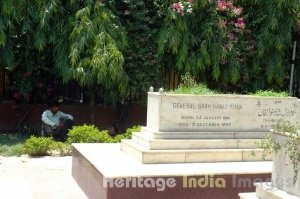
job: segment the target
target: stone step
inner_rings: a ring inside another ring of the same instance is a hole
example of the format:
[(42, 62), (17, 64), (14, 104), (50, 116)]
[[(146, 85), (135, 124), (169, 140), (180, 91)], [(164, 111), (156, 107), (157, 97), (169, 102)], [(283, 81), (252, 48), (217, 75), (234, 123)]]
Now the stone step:
[(155, 150), (162, 149), (160, 150), (167, 149), (165, 150), (176, 149), (250, 149), (254, 148), (255, 142), (259, 140), (260, 139), (156, 139), (151, 137), (147, 134), (143, 132), (139, 132), (137, 133), (133, 133), (132, 138), (133, 141), (149, 149)]
[(196, 132), (198, 131), (192, 132), (194, 131), (188, 132), (183, 132), (179, 131), (169, 132), (153, 131), (153, 130), (147, 127), (141, 127), (141, 132), (146, 134), (150, 137), (158, 139), (259, 139), (263, 138), (266, 133), (269, 133), (267, 132), (238, 132), (240, 131), (232, 132), (233, 131), (225, 132), (227, 131), (221, 132)]
[[(151, 150), (137, 143), (132, 140), (121, 140), (121, 150), (135, 157), (143, 163), (149, 164), (164, 163), (181, 163), (204, 162), (230, 162), (253, 161), (262, 161), (261, 154), (262, 150), (256, 150), (256, 156), (251, 155), (252, 149), (188, 149), (184, 150), (180, 149), (174, 150)], [(268, 156), (268, 161), (270, 158)]]
[[(298, 197), (272, 186), (270, 182), (263, 182), (261, 183), (255, 183), (256, 189), (256, 194), (259, 198), (264, 199), (300, 199), (300, 197)], [(288, 181), (287, 183), (289, 183)]]
[(240, 199), (259, 199), (256, 195), (256, 193), (254, 192), (250, 192), (252, 193), (239, 193), (239, 195)]

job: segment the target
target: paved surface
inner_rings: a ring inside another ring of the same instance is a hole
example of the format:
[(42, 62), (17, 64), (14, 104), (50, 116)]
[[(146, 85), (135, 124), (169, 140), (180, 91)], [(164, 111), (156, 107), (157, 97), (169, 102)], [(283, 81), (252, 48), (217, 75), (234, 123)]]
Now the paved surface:
[(72, 162), (72, 156), (60, 157), (49, 157), (51, 156), (36, 158), (29, 158), (28, 156), (14, 157), (4, 157), (0, 156), (0, 198), (3, 199), (88, 199), (74, 180), (71, 174)]

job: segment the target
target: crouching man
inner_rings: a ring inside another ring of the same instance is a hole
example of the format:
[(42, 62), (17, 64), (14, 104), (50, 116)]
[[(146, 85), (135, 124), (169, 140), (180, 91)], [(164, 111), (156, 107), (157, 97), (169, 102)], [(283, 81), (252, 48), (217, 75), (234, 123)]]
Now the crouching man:
[(71, 129), (74, 124), (72, 115), (64, 113), (63, 112), (59, 110), (59, 102), (55, 101), (50, 101), (48, 104), (48, 110), (45, 110), (42, 114), (42, 121), (43, 125), (42, 126), (44, 134), (48, 136), (53, 136), (54, 140), (63, 142), (66, 141), (67, 137), (67, 132), (68, 134), (69, 129)]

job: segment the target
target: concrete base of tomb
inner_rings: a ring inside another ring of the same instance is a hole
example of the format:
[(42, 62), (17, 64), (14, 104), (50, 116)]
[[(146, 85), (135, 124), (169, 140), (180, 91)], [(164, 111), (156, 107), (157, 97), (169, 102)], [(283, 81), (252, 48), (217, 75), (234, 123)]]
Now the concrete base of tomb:
[[(271, 182), (261, 183), (255, 183), (256, 189), (256, 193), (240, 193), (240, 199), (300, 199), (300, 175), (299, 171), (296, 177), (294, 173), (294, 167), (286, 152), (283, 147), (275, 153), (274, 152), (273, 158), (273, 162)], [(272, 138), (275, 142), (284, 145), (288, 138), (286, 135), (276, 133), (272, 133)], [(300, 150), (300, 139), (298, 139), (298, 146)], [(296, 178), (295, 184), (293, 183), (294, 177)], [(298, 170), (300, 168), (298, 165)]]
[[(263, 131), (258, 133), (252, 132), (162, 132), (156, 133), (152, 132), (146, 127), (142, 127), (141, 132), (133, 134), (132, 139), (128, 140), (122, 140), (121, 146), (121, 150), (127, 153), (143, 163), (147, 164), (168, 163), (218, 162), (226, 162), (249, 161), (262, 161), (262, 149), (255, 149), (255, 157), (252, 153), (254, 148), (255, 142), (259, 140), (258, 137), (264, 135)], [(271, 156), (267, 156), (266, 160), (272, 160)], [(163, 138), (155, 138), (159, 136), (165, 135)]]
[(300, 199), (300, 197), (298, 197), (285, 191), (279, 189), (273, 186), (272, 186), (270, 182), (267, 182), (263, 183), (257, 183), (253, 184), (256, 186), (256, 192), (248, 193), (239, 193), (240, 199)]
[(138, 198), (149, 199), (157, 198), (158, 199), (177, 199), (190, 199), (194, 198), (201, 199), (213, 198), (232, 199), (238, 199), (238, 193), (255, 191), (254, 182), (261, 182), (268, 181), (271, 176), (272, 165), (272, 161), (250, 162), (230, 162), (208, 163), (188, 163), (166, 164), (144, 164), (120, 150), (120, 144), (73, 144), (73, 155), (72, 174), (74, 178), (86, 195), (91, 199), (117, 199), (121, 198), (126, 199)]

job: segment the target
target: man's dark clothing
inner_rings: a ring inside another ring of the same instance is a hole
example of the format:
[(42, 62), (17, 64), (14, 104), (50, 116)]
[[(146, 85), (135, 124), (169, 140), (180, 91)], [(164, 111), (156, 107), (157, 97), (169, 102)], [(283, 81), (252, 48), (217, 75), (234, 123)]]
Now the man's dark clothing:
[(61, 124), (63, 125), (62, 127), (58, 127), (54, 129), (53, 128), (53, 127), (47, 124), (43, 123), (43, 131), (44, 131), (46, 135), (50, 136), (52, 135), (54, 139), (54, 140), (58, 141), (62, 141), (62, 142), (66, 141), (67, 137), (67, 132), (68, 134), (69, 129), (71, 129), (74, 124), (74, 122), (70, 119), (64, 119), (66, 120), (62, 120)]

